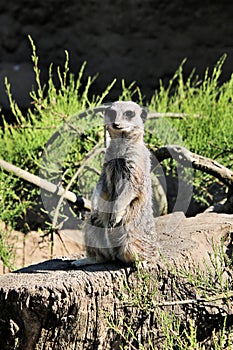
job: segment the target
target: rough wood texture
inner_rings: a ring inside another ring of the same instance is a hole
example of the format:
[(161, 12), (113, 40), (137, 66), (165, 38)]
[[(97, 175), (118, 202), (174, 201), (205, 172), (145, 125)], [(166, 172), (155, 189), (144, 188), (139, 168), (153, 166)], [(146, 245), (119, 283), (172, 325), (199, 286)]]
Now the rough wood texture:
[[(115, 320), (119, 320), (123, 317), (136, 317), (134, 324), (138, 337), (145, 342), (148, 332), (152, 325), (156, 328), (154, 312), (149, 313), (149, 317), (143, 317), (135, 307), (123, 306), (120, 300), (121, 287), (125, 278), (134, 289), (138, 282), (136, 273), (133, 268), (126, 268), (116, 264), (103, 264), (95, 266), (90, 266), (77, 271), (71, 268), (69, 260), (55, 259), (37, 264), (0, 277), (0, 346), (1, 350), (26, 349), (60, 349), (118, 349), (123, 340), (111, 331), (108, 326), (104, 315), (105, 311)], [(209, 254), (212, 250), (212, 240), (218, 244), (223, 237), (226, 243), (226, 252), (230, 254), (232, 247), (233, 215), (210, 213), (201, 214), (193, 218), (186, 219), (181, 213), (158, 218), (156, 227), (158, 238), (159, 248), (165, 259), (173, 265), (192, 266), (198, 264), (204, 268), (203, 257), (210, 264)], [(171, 273), (163, 258), (158, 258), (154, 263), (144, 268), (150, 271), (152, 277), (160, 276), (159, 289), (167, 301), (193, 299), (197, 297), (194, 289), (187, 284), (183, 283), (181, 278)], [(219, 303), (219, 308), (207, 306), (190, 304), (182, 304), (170, 307), (185, 323), (189, 313), (196, 313), (197, 326), (207, 333), (217, 324), (223, 323), (223, 314), (228, 316), (232, 322), (233, 314), (232, 303)], [(153, 334), (154, 340), (159, 345), (160, 334), (157, 326), (157, 333)], [(158, 297), (158, 302), (162, 300)]]

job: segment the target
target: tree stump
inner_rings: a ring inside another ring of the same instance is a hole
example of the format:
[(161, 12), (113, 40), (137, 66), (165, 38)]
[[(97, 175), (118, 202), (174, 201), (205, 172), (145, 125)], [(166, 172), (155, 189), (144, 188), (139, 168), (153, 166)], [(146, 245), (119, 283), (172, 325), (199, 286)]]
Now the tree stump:
[[(157, 309), (161, 308), (173, 313), (181, 320), (184, 326), (188, 324), (189, 316), (193, 315), (201, 337), (207, 337), (210, 331), (222, 322), (225, 316), (232, 321), (233, 317), (232, 296), (227, 300), (219, 300), (217, 304), (213, 303), (198, 302), (198, 296), (194, 285), (180, 274), (175, 273), (180, 269), (197, 268), (197, 266), (204, 271), (208, 268), (214, 269), (211, 257), (215, 244), (220, 244), (224, 238), (224, 249), (226, 254), (231, 255), (232, 249), (233, 215), (210, 213), (200, 214), (193, 218), (185, 218), (181, 212), (160, 217), (156, 219), (156, 228), (158, 239), (158, 248), (160, 255), (156, 261), (143, 267), (140, 271), (150, 276), (149, 282), (156, 281), (157, 285), (154, 306), (151, 310), (143, 310), (131, 303), (124, 303), (121, 296), (130, 290), (123, 288), (124, 282), (133, 291), (138, 290), (142, 280), (138, 273), (138, 269), (113, 263), (88, 266), (81, 269), (74, 269), (71, 265), (69, 259), (55, 259), (27, 267), (0, 277), (0, 349), (4, 350), (23, 349), (60, 349), (120, 349), (120, 345), (128, 343), (121, 333), (114, 330), (112, 324), (118, 324), (123, 320), (127, 322), (133, 321), (133, 326), (137, 339), (128, 345), (128, 349), (135, 349), (140, 340), (143, 345), (148, 344), (148, 336), (158, 348), (163, 340), (163, 335), (155, 314)], [(146, 293), (142, 287), (142, 293)], [(142, 298), (148, 298), (146, 294)]]

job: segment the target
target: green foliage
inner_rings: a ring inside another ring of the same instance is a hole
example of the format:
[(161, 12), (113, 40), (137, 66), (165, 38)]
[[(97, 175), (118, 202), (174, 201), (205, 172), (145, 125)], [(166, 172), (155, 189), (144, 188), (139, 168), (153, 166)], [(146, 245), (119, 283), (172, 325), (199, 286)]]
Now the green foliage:
[(0, 255), (2, 263), (4, 268), (6, 267), (9, 269), (13, 269), (14, 267), (14, 265), (15, 253), (13, 244), (8, 243), (9, 236), (11, 233), (11, 231), (6, 229), (1, 228), (0, 231)]
[[(183, 70), (184, 61), (179, 68), (166, 89), (161, 81), (160, 89), (156, 91), (148, 105), (151, 110), (164, 113), (168, 112), (183, 113), (184, 115), (179, 118), (167, 118), (170, 124), (159, 121), (156, 125), (159, 133), (163, 135), (164, 142), (168, 144), (182, 144), (191, 151), (218, 161), (230, 169), (233, 167), (233, 105), (232, 101), (233, 81), (233, 74), (228, 81), (221, 85), (219, 81), (226, 56), (225, 54), (217, 63), (212, 72), (207, 68), (203, 81), (193, 73), (184, 81)], [(194, 188), (195, 198), (199, 204), (203, 203), (204, 208), (213, 201), (212, 194), (207, 191), (208, 187), (212, 186), (213, 178), (209, 175), (196, 171), (194, 179)], [(154, 132), (149, 141), (152, 145), (157, 143), (157, 131), (154, 127)], [(174, 128), (175, 132), (172, 132), (171, 124)]]
[[(10, 89), (10, 85), (6, 78), (6, 87), (12, 112), (16, 120), (15, 124), (7, 124), (2, 115), (4, 126), (0, 131), (0, 157), (17, 166), (34, 174), (39, 174), (41, 163), (41, 158), (45, 145), (57, 129), (73, 115), (77, 114), (86, 109), (100, 104), (111, 88), (114, 82), (107, 87), (104, 93), (100, 96), (89, 98), (89, 90), (94, 80), (89, 77), (85, 88), (81, 90), (82, 85), (81, 81), (84, 73), (85, 63), (81, 67), (79, 75), (77, 79), (69, 71), (69, 57), (66, 51), (66, 58), (63, 73), (59, 66), (54, 74), (51, 64), (49, 75), (48, 86), (41, 87), (40, 72), (38, 65), (38, 59), (35, 46), (31, 38), (30, 39), (33, 53), (32, 58), (37, 85), (37, 89), (31, 92), (31, 96), (33, 103), (33, 108), (29, 109), (27, 115), (23, 115), (17, 104), (13, 99)], [(11, 225), (15, 224), (18, 217), (22, 217), (22, 210), (31, 205), (35, 198), (39, 193), (38, 189), (32, 190), (32, 187), (20, 179), (14, 177), (2, 172), (1, 177), (1, 186), (0, 190), (5, 197), (1, 204), (0, 212), (5, 214), (0, 219), (5, 219), (7, 215)], [(94, 127), (87, 136), (84, 132), (80, 138), (79, 137), (71, 147), (63, 164), (62, 168), (69, 172), (67, 180), (72, 176), (73, 165), (78, 166), (82, 160), (84, 154), (88, 152), (97, 142), (96, 132), (101, 128)], [(55, 73), (59, 80), (60, 87), (56, 88), (53, 79)], [(61, 151), (65, 151), (63, 146)], [(103, 138), (103, 129), (101, 138)], [(59, 158), (59, 152), (56, 156)]]
[[(212, 75), (207, 68), (203, 81), (199, 80), (199, 78), (194, 76), (194, 71), (190, 76), (185, 83), (183, 75), (183, 66), (182, 64), (165, 90), (162, 84), (158, 92), (156, 91), (149, 104), (151, 109), (161, 112), (178, 112), (187, 114), (190, 116), (177, 119), (172, 121), (182, 138), (185, 146), (191, 151), (214, 159), (218, 156), (218, 160), (227, 166), (232, 165), (233, 160), (231, 157), (229, 165), (229, 156), (228, 152), (223, 150), (233, 151), (233, 132), (232, 123), (233, 119), (232, 110), (233, 112), (232, 97), (233, 75), (231, 79), (220, 86), (219, 81), (226, 56), (223, 56), (217, 63), (213, 70)], [(219, 156), (219, 150), (224, 151)]]

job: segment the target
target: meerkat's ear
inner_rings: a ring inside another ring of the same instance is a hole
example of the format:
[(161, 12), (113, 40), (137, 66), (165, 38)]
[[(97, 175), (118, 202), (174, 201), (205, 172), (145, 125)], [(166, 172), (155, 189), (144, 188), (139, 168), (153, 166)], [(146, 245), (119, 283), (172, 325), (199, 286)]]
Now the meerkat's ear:
[(141, 113), (141, 117), (143, 121), (144, 124), (147, 118), (147, 115), (148, 111), (146, 107), (142, 107), (141, 110), (142, 110)]
[(112, 103), (110, 102), (108, 103), (104, 103), (102, 106), (106, 109), (112, 106)]

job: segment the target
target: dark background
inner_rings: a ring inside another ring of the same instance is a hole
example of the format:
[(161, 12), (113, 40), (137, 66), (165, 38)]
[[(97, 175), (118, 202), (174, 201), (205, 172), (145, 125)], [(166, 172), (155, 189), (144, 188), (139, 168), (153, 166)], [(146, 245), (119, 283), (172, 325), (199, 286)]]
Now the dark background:
[(8, 0), (0, 3), (0, 104), (4, 109), (8, 108), (3, 80), (7, 75), (11, 83), (14, 97), (21, 107), (27, 107), (30, 103), (29, 92), (35, 83), (31, 61), (31, 48), (27, 35), (31, 35), (37, 47), (43, 79), (46, 81), (46, 73), (51, 62), (55, 65), (63, 66), (65, 59), (65, 50), (69, 50), (70, 58), (70, 67), (72, 72), (78, 73), (83, 61), (88, 61), (85, 76), (99, 74), (93, 88), (93, 94), (101, 93), (112, 80), (117, 76), (118, 82), (109, 98), (116, 99), (120, 90), (120, 81), (123, 77), (128, 84), (135, 80), (141, 88), (143, 93), (148, 99), (159, 85), (159, 80), (168, 81), (172, 76), (184, 58), (188, 58), (183, 70), (187, 77), (195, 66), (197, 72), (201, 77), (208, 66), (211, 70), (216, 62), (223, 54), (227, 52), (227, 59), (224, 65), (222, 81), (228, 80), (232, 72), (233, 54), (233, 3), (225, 1), (188, 1), (176, 0), (172, 1), (132, 0), (95, 0), (78, 1), (48, 0), (44, 1), (32, 0)]

